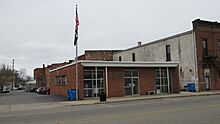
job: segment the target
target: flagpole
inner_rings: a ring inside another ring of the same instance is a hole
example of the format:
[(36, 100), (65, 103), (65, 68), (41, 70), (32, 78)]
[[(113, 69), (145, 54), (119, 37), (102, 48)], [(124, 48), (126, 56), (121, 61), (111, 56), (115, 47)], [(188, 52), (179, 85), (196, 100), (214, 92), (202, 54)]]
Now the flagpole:
[(76, 42), (76, 101), (78, 101), (78, 42)]
[(77, 8), (78, 7), (76, 4), (76, 20), (75, 18), (76, 24), (75, 31), (74, 44), (76, 47), (76, 56), (75, 60), (76, 64), (75, 66), (76, 68), (75, 72), (76, 76), (75, 74), (76, 80), (75, 84), (76, 92), (76, 100), (77, 102), (79, 98), (78, 97), (79, 92), (77, 91), (79, 91), (78, 88), (78, 41), (77, 43), (78, 37), (78, 31), (79, 21), (78, 17)]

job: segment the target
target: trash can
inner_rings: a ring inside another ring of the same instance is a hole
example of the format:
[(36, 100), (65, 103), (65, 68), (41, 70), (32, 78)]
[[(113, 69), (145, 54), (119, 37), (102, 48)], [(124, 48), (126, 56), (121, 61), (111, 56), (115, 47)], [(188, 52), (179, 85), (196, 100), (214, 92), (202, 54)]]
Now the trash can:
[(188, 83), (188, 91), (191, 92), (195, 92), (195, 84), (193, 83)]
[(74, 89), (70, 89), (67, 91), (68, 95), (68, 101), (75, 101), (76, 99), (76, 90)]
[(103, 91), (101, 94), (100, 92), (100, 103), (102, 101), (106, 101), (106, 95)]

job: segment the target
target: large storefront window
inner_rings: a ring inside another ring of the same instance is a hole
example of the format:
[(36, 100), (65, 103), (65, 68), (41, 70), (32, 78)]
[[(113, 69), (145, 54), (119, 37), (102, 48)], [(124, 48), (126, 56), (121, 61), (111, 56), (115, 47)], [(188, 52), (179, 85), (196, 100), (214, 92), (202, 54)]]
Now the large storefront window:
[(125, 95), (130, 95), (139, 94), (138, 77), (138, 71), (134, 70), (126, 70), (124, 73), (124, 81)]
[(157, 94), (163, 93), (167, 93), (171, 92), (169, 90), (169, 74), (167, 73), (170, 71), (166, 68), (156, 68), (155, 73), (156, 71), (156, 84)]
[(88, 97), (93, 98), (98, 97), (101, 92), (104, 92), (104, 70), (88, 69), (90, 70), (84, 70), (84, 97), (86, 98), (90, 98)]

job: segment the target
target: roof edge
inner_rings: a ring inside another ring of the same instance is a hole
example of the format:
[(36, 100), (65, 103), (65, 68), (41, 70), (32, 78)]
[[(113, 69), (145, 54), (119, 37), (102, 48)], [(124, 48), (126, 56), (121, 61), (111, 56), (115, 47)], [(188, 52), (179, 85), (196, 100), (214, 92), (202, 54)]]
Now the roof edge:
[[(179, 62), (161, 62), (157, 61), (159, 62), (150, 61), (146, 62), (147, 61), (138, 61), (134, 62), (130, 61), (99, 61), (83, 60), (79, 60), (77, 63), (81, 63), (82, 65), (85, 64), (99, 64), (100, 67), (106, 65), (106, 64), (113, 65), (122, 65), (120, 66), (125, 67), (127, 65), (134, 65), (134, 67), (139, 67), (136, 65), (139, 65), (141, 67), (140, 65), (147, 64), (152, 64), (159, 65), (163, 64), (166, 65), (164, 64), (170, 65), (168, 64), (175, 66), (175, 67), (178, 66)], [(58, 67), (54, 69), (50, 70), (50, 72), (53, 72), (67, 67), (77, 64), (75, 63), (77, 62), (72, 62), (72, 63), (59, 67)], [(111, 67), (115, 67), (117, 66), (113, 66)]]
[(137, 46), (133, 47), (123, 50), (122, 50), (118, 52), (112, 53), (114, 54), (121, 53), (129, 50), (136, 49), (137, 48), (146, 46), (152, 44), (164, 41), (165, 40), (171, 39), (177, 37), (182, 36), (187, 34), (191, 34), (193, 31), (194, 30), (190, 30), (185, 32), (184, 32), (173, 35), (163, 38), (153, 41), (148, 42), (140, 46)]

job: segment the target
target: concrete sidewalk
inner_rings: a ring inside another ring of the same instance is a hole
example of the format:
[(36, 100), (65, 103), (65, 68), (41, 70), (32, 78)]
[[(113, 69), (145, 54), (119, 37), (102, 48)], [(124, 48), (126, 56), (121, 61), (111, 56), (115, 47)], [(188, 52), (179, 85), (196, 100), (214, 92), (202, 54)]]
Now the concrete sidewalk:
[(141, 100), (158, 99), (168, 98), (183, 97), (197, 96), (212, 95), (220, 95), (220, 90), (216, 91), (202, 92), (183, 92), (176, 94), (157, 95), (150, 95), (134, 96), (122, 97), (118, 97), (108, 98), (106, 102), (100, 102), (99, 99), (87, 100), (77, 101), (73, 101), (55, 102), (42, 103), (24, 104), (4, 105), (0, 105), (0, 112), (20, 111), (23, 110), (31, 110), (42, 109), (59, 107), (66, 106), (72, 106), (83, 105), (100, 104), (117, 102), (132, 101)]

